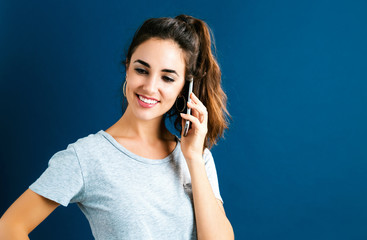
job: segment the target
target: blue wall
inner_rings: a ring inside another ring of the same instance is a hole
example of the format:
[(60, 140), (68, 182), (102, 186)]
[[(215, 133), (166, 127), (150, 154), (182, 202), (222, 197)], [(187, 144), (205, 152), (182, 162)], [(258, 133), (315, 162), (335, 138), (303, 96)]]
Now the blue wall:
[[(229, 110), (232, 115), (231, 126), (220, 143), (212, 151), (216, 162), (221, 191), (227, 215), (234, 228), (236, 239), (299, 239), (321, 239), (348, 240), (367, 239), (367, 96), (367, 1), (227, 1), (221, 2), (205, 1), (147, 1), (143, 2), (101, 1), (2, 1), (0, 3), (0, 77), (1, 119), (0, 216), (44, 170), (50, 157), (76, 139), (109, 127), (120, 118), (120, 86), (124, 77), (120, 61), (136, 28), (148, 17), (173, 16), (184, 13), (204, 19), (212, 28), (216, 38), (218, 57), (223, 73), (223, 85), (229, 97)], [(74, 203), (67, 208), (59, 207), (30, 235), (31, 239), (92, 239), (88, 222)]]

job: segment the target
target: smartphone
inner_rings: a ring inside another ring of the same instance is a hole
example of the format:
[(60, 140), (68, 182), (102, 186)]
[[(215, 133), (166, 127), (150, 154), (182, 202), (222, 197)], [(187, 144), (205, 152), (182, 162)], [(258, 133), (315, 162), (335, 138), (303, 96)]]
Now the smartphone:
[[(192, 77), (189, 81), (189, 85), (188, 98), (188, 102), (191, 102), (191, 100), (190, 96), (193, 90), (193, 83), (194, 81)], [(190, 125), (190, 121), (188, 120), (186, 120), (184, 128), (184, 132), (183, 136), (186, 136), (188, 132)], [(191, 108), (187, 108), (187, 114), (191, 114)]]

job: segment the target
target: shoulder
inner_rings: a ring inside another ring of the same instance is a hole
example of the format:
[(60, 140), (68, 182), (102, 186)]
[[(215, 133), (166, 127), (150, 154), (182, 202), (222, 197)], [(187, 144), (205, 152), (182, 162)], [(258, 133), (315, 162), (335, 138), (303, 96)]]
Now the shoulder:
[(80, 151), (92, 149), (94, 149), (103, 141), (101, 133), (99, 133), (102, 131), (99, 131), (99, 132), (90, 134), (86, 136), (82, 137), (78, 139), (74, 142), (69, 145), (72, 145), (76, 150)]
[(80, 138), (68, 144), (67, 144), (66, 148), (61, 149), (63, 150), (58, 151), (52, 156), (51, 160), (58, 159), (70, 159), (75, 158), (77, 159), (80, 152), (86, 151), (92, 147), (93, 147), (97, 144), (98, 140), (99, 142), (97, 134), (90, 134), (88, 135)]
[(88, 159), (92, 157), (92, 156), (101, 155), (100, 153), (102, 148), (100, 144), (103, 144), (103, 136), (101, 136), (99, 132), (91, 134), (81, 137), (69, 143), (63, 150), (59, 151), (54, 154), (54, 157), (58, 157), (64, 158), (66, 157), (76, 159), (80, 162), (82, 158), (83, 159)]

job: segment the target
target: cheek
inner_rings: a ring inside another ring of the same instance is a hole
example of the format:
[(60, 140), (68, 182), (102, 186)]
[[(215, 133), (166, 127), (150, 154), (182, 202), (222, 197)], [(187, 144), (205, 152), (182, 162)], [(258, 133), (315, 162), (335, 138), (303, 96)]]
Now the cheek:
[(172, 105), (173, 104), (174, 104), (176, 100), (180, 94), (180, 89), (175, 89), (171, 91), (169, 95), (169, 99)]
[(141, 84), (139, 83), (141, 82), (139, 78), (132, 76), (128, 78), (128, 80), (127, 87), (129, 91), (136, 91), (137, 87), (138, 89)]

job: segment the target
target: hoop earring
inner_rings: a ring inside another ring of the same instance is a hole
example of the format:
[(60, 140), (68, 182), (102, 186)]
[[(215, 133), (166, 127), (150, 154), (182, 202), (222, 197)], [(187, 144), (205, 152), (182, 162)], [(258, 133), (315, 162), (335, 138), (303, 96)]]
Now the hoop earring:
[[(181, 95), (176, 99), (175, 106), (177, 111), (179, 112), (183, 112), (185, 108), (186, 104), (186, 100), (184, 96), (182, 95)], [(177, 102), (180, 100), (178, 99), (183, 99), (183, 105), (182, 109), (179, 109), (177, 105)]]
[(125, 76), (125, 81), (123, 85), (123, 94), (125, 98), (126, 96), (126, 85), (127, 81)]

